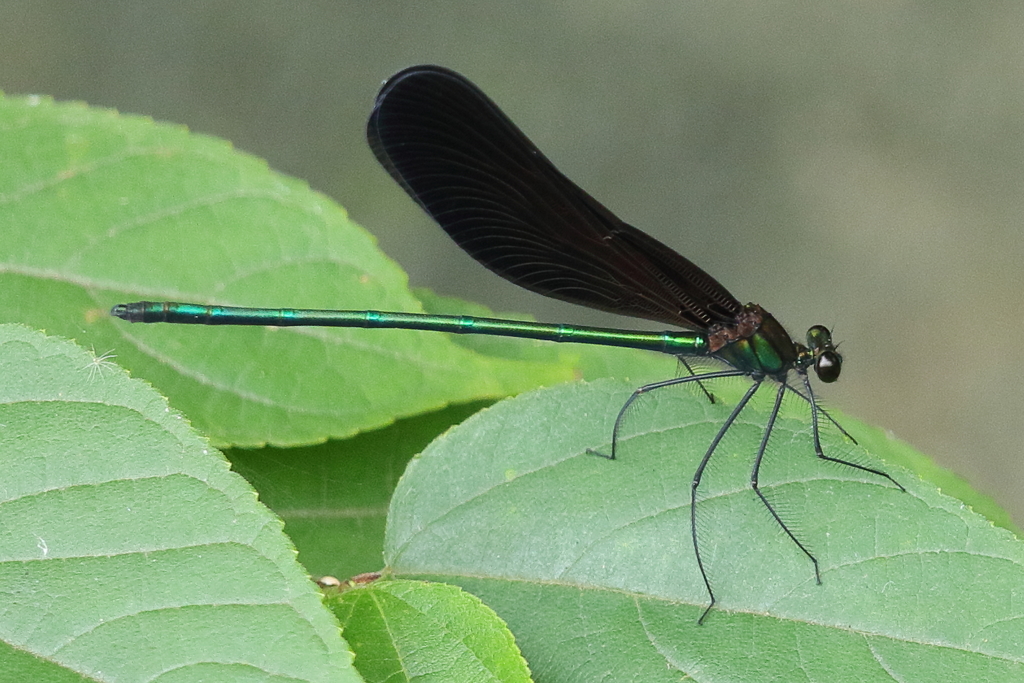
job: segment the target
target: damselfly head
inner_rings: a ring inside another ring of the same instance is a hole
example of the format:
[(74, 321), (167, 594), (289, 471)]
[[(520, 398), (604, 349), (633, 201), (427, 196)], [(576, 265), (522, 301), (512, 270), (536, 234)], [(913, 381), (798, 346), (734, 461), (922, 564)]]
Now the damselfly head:
[(832, 341), (831, 332), (822, 325), (815, 325), (807, 331), (807, 344), (814, 358), (814, 369), (816, 374), (821, 381), (827, 383), (835, 382), (840, 375), (842, 364), (842, 358)]

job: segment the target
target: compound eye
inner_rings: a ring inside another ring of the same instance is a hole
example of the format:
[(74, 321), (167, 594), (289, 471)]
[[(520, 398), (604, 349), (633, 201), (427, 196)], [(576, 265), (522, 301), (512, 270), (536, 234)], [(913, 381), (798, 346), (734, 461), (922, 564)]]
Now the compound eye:
[(816, 356), (815, 363), (815, 372), (821, 381), (827, 383), (835, 382), (838, 378), (840, 374), (842, 365), (842, 358), (836, 351), (825, 351)]
[(826, 327), (819, 325), (815, 325), (808, 330), (807, 335), (807, 343), (809, 348), (813, 350), (817, 350), (826, 348), (832, 345), (831, 333)]

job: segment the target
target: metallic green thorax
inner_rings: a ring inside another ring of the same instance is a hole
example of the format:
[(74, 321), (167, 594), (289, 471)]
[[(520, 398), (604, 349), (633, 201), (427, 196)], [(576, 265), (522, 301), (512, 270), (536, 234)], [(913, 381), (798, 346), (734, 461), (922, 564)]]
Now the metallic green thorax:
[(802, 355), (800, 346), (794, 343), (791, 337), (774, 317), (756, 304), (747, 304), (732, 325), (716, 325), (709, 328), (708, 335), (710, 347), (710, 354), (747, 373), (765, 375), (779, 379), (796, 366)]

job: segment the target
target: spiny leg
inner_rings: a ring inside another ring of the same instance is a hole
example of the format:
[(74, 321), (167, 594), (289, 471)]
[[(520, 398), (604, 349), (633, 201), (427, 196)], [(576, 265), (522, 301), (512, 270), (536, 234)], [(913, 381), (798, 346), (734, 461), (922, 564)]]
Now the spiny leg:
[(906, 489), (889, 474), (879, 469), (862, 465), (849, 461), (825, 455), (821, 446), (818, 414), (823, 410), (818, 407), (814, 397), (812, 388), (806, 373), (800, 373), (804, 385), (808, 395), (804, 397), (810, 405), (812, 418), (812, 430), (814, 447), (817, 457), (824, 460), (848, 466), (887, 479), (904, 493)]
[[(836, 420), (831, 416), (827, 410), (817, 405), (817, 401), (814, 401), (814, 404), (820, 414), (825, 416), (840, 433), (854, 444), (858, 444), (858, 441)], [(787, 380), (786, 386), (795, 394), (810, 404), (812, 403), (812, 400), (808, 398), (805, 394), (795, 387), (791, 386)], [(807, 375), (802, 375), (805, 382), (807, 382)]]
[[(693, 369), (687, 360), (683, 356), (678, 356), (677, 359), (689, 373), (689, 377), (696, 377), (697, 373)], [(698, 386), (707, 398), (710, 403), (714, 404), (716, 401), (714, 397), (701, 381), (697, 380), (697, 384)]]
[(593, 449), (587, 449), (587, 453), (614, 460), (616, 455), (619, 433), (625, 416), (629, 409), (641, 396), (652, 391), (670, 386), (696, 381), (714, 379), (726, 377), (733, 377), (747, 374), (738, 370), (727, 370), (716, 372), (689, 376), (660, 381), (641, 386), (634, 391), (619, 410), (613, 425), (611, 445), (611, 452), (607, 455)]
[(810, 560), (813, 564), (816, 583), (820, 585), (821, 581), (818, 561), (805, 545), (795, 536), (782, 519), (776, 510), (761, 491), (759, 487), (759, 477), (760, 469), (769, 441), (772, 432), (778, 416), (787, 385), (782, 382), (778, 388), (775, 401), (763, 434), (761, 442), (756, 455), (750, 478), (751, 486), (769, 512), (785, 533), (800, 549)]
[(697, 493), (704, 471), (717, 447), (741, 412), (751, 399), (763, 381), (764, 377), (754, 377), (754, 382), (734, 408), (729, 416), (718, 432), (707, 450), (694, 474), (691, 484), (691, 534), (697, 565), (709, 596), (709, 604), (698, 619), (698, 625), (702, 624), (707, 615), (715, 604), (716, 600), (701, 557), (698, 538), (696, 521)]

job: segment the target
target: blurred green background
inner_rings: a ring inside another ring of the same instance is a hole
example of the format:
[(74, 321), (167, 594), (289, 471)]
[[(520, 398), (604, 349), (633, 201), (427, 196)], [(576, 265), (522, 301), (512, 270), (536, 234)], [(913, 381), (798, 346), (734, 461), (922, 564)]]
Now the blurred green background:
[(893, 432), (964, 475), (1024, 521), (1024, 371), (1022, 292), (1024, 193), (1024, 4), (1013, 2), (638, 2), (208, 2), (5, 0), (0, 6), (0, 88), (10, 94), (39, 93), (171, 121), (228, 139), (339, 201), (409, 273), (413, 284), (551, 321), (620, 325), (625, 321), (543, 299), (499, 280), (463, 254), (412, 204), (374, 161), (364, 142), (364, 123), (381, 80), (404, 66), (432, 61), (462, 71), (493, 97), (563, 171), (626, 220), (658, 237), (707, 269), (741, 300), (761, 303), (798, 335), (815, 322), (832, 326), (848, 364), (841, 381), (824, 392), (832, 405)]

